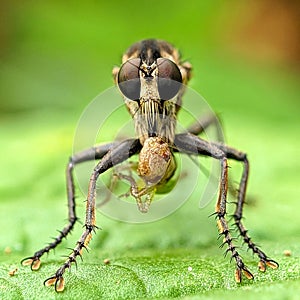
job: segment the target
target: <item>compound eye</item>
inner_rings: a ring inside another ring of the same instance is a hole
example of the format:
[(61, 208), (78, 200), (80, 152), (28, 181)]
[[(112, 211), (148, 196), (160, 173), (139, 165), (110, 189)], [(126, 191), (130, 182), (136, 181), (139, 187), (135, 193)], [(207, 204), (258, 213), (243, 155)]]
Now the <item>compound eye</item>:
[(182, 78), (181, 73), (178, 67), (175, 63), (168, 59), (164, 58), (158, 58), (157, 60), (158, 74), (158, 88), (159, 94), (162, 100), (169, 100), (173, 98), (179, 92), (182, 82)]
[(138, 58), (134, 58), (125, 62), (121, 67), (118, 74), (118, 85), (120, 90), (123, 95), (131, 100), (138, 100), (140, 97), (140, 92), (141, 86), (139, 76), (139, 68), (141, 60)]

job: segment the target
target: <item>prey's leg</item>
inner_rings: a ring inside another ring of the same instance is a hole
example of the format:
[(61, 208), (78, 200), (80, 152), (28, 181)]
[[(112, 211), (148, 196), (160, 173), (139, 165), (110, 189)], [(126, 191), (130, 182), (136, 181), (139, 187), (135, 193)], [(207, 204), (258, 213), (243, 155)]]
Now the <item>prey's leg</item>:
[(73, 229), (75, 224), (78, 219), (76, 214), (75, 199), (75, 191), (73, 173), (74, 166), (80, 163), (96, 159), (100, 159), (112, 148), (116, 146), (120, 142), (114, 142), (116, 143), (111, 143), (94, 147), (83, 151), (72, 156), (69, 161), (66, 168), (66, 183), (67, 187), (68, 207), (68, 223), (59, 233), (54, 239), (54, 241), (50, 243), (45, 247), (37, 251), (30, 257), (28, 257), (22, 260), (22, 265), (30, 265), (32, 270), (38, 270), (40, 266), (41, 262), (40, 260), (41, 256), (55, 248)]
[[(121, 196), (129, 196), (130, 194), (135, 198), (139, 211), (143, 213), (147, 213), (154, 196), (156, 190), (154, 186), (147, 186), (140, 188), (139, 188), (137, 183), (133, 176), (122, 174), (117, 174), (118, 178), (123, 179), (129, 182), (130, 184), (130, 188), (129, 193), (127, 193)], [(143, 202), (142, 197), (142, 196), (146, 196), (146, 198)]]
[(115, 146), (110, 148), (108, 152), (104, 155), (101, 161), (97, 164), (92, 173), (89, 184), (87, 200), (86, 205), (86, 217), (84, 227), (85, 229), (77, 243), (77, 244), (68, 257), (64, 264), (54, 273), (56, 274), (45, 280), (44, 284), (48, 286), (54, 284), (57, 292), (63, 291), (64, 287), (64, 280), (63, 275), (66, 269), (70, 268), (72, 263), (76, 264), (76, 260), (77, 256), (81, 256), (83, 248), (86, 248), (92, 236), (92, 232), (97, 228), (95, 224), (95, 209), (96, 187), (96, 182), (100, 174), (104, 173), (105, 171), (129, 158), (131, 156), (138, 152), (141, 148), (139, 140), (135, 139), (132, 139), (119, 143)]

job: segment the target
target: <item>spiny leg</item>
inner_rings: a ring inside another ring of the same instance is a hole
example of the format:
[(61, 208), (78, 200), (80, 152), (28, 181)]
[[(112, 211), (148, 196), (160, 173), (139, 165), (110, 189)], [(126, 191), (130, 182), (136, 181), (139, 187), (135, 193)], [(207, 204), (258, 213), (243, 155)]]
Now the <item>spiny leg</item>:
[(242, 271), (249, 280), (254, 278), (250, 271), (247, 268), (243, 262), (236, 249), (232, 242), (233, 240), (230, 234), (229, 228), (227, 222), (225, 218), (226, 212), (226, 203), (228, 179), (228, 169), (227, 160), (224, 156), (221, 160), (221, 177), (220, 182), (219, 195), (215, 210), (219, 222), (217, 222), (220, 234), (224, 236), (224, 243), (228, 243), (228, 248), (225, 253), (231, 251), (231, 257), (235, 259), (237, 268), (236, 267), (235, 278), (236, 282), (241, 282), (242, 276)]
[(67, 187), (68, 209), (68, 224), (60, 231), (58, 236), (54, 238), (54, 241), (50, 243), (45, 247), (37, 251), (30, 257), (25, 258), (21, 261), (22, 265), (30, 265), (32, 270), (38, 270), (40, 266), (41, 262), (40, 260), (41, 256), (55, 248), (62, 242), (63, 238), (66, 238), (68, 234), (72, 231), (76, 222), (78, 219), (76, 214), (75, 199), (75, 193), (73, 173), (74, 166), (79, 163), (87, 161), (101, 158), (108, 152), (110, 148), (114, 147), (120, 142), (114, 142), (116, 143), (111, 143), (94, 147), (83, 151), (78, 153), (71, 157), (67, 165), (66, 170), (66, 183)]
[(268, 266), (274, 269), (278, 268), (279, 266), (277, 262), (268, 258), (266, 254), (256, 246), (254, 242), (251, 239), (247, 232), (248, 232), (244, 226), (242, 222), (243, 212), (243, 206), (245, 202), (246, 189), (249, 171), (249, 163), (245, 154), (243, 159), (244, 167), (242, 176), (239, 187), (238, 194), (238, 200), (236, 204), (236, 208), (233, 216), (235, 221), (235, 225), (236, 225), (244, 241), (251, 250), (258, 256), (260, 260), (258, 266), (260, 271), (265, 272), (267, 266)]
[(69, 269), (74, 262), (76, 265), (76, 258), (82, 255), (83, 248), (86, 248), (89, 242), (92, 237), (92, 233), (97, 229), (95, 222), (95, 210), (96, 188), (96, 183), (99, 175), (103, 173), (115, 165), (120, 163), (136, 153), (140, 150), (141, 146), (138, 140), (132, 139), (120, 143), (115, 147), (113, 147), (104, 155), (102, 159), (96, 166), (91, 176), (88, 189), (88, 193), (86, 205), (86, 216), (84, 228), (84, 232), (82, 234), (75, 247), (72, 251), (63, 265), (58, 269), (54, 275), (44, 281), (44, 284), (48, 286), (50, 285), (54, 285), (57, 292), (63, 291), (64, 287), (64, 280), (63, 275), (66, 269)]
[(226, 215), (226, 203), (228, 183), (228, 170), (226, 154), (216, 145), (208, 142), (192, 134), (180, 134), (176, 135), (174, 143), (177, 151), (190, 154), (198, 154), (212, 157), (219, 160), (221, 164), (221, 173), (218, 200), (216, 206), (215, 213), (218, 220), (217, 223), (219, 229), (220, 235), (224, 235), (224, 244), (227, 244), (228, 248), (227, 247), (226, 253), (231, 251), (231, 257), (235, 260), (236, 264), (236, 269), (235, 278), (237, 282), (241, 282), (242, 272), (243, 272), (247, 278), (251, 279), (254, 277), (244, 264), (242, 259), (236, 249), (233, 243), (233, 239), (230, 233), (229, 227), (225, 217)]
[(234, 257), (237, 265), (236, 276), (236, 281), (241, 282), (241, 271), (243, 271), (247, 278), (253, 278), (253, 276), (245, 266), (235, 248), (232, 244), (232, 239), (229, 234), (229, 229), (225, 219), (226, 209), (226, 198), (228, 178), (227, 177), (227, 162), (226, 158), (244, 162), (244, 169), (239, 189), (237, 207), (234, 214), (235, 224), (238, 228), (240, 233), (248, 247), (260, 258), (259, 267), (261, 271), (265, 271), (266, 265), (276, 269), (278, 266), (277, 262), (268, 258), (266, 254), (262, 251), (253, 243), (248, 235), (246, 230), (241, 221), (242, 217), (242, 212), (245, 196), (248, 176), (249, 164), (245, 153), (239, 151), (225, 145), (218, 143), (210, 143), (191, 134), (178, 134), (175, 138), (175, 150), (186, 153), (195, 153), (214, 157), (221, 160), (222, 163), (221, 168), (222, 176), (221, 174), (220, 193), (216, 208), (216, 212), (218, 219), (218, 224), (221, 234), (224, 234), (225, 241), (228, 245), (228, 251), (231, 251), (233, 259)]
[(267, 255), (258, 247), (255, 244), (251, 239), (249, 235), (242, 222), (243, 212), (243, 208), (245, 201), (246, 192), (249, 170), (249, 162), (247, 158), (246, 154), (228, 146), (220, 144), (215, 144), (226, 153), (227, 158), (228, 158), (243, 162), (244, 167), (242, 176), (240, 182), (238, 192), (238, 200), (236, 203), (236, 207), (235, 211), (233, 215), (235, 222), (240, 234), (247, 245), (249, 249), (250, 249), (258, 256), (260, 260), (258, 264), (259, 270), (263, 272), (266, 270), (266, 265), (274, 269), (278, 268), (278, 263), (271, 259), (269, 259)]

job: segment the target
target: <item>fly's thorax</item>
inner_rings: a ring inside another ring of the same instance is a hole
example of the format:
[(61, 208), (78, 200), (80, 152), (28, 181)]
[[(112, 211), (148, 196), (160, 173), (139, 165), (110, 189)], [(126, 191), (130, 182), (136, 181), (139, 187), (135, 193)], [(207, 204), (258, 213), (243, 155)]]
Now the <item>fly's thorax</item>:
[(171, 178), (174, 172), (176, 167), (174, 158), (168, 144), (162, 138), (158, 137), (151, 137), (145, 140), (144, 144), (139, 156), (139, 161), (137, 170), (139, 175), (145, 182), (147, 186), (153, 186), (158, 185), (167, 181)]

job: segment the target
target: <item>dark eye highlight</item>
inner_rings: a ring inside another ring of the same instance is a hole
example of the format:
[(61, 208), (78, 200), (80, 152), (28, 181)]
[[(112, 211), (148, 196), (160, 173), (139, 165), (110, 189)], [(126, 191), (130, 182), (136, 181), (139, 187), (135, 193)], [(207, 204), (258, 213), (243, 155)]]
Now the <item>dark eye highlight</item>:
[(141, 60), (139, 58), (135, 58), (127, 61), (122, 65), (119, 71), (118, 76), (118, 84), (119, 88), (123, 95), (131, 100), (136, 100), (140, 98), (140, 92), (141, 86), (139, 76), (139, 68)]
[(182, 78), (181, 73), (178, 67), (175, 63), (168, 59), (164, 58), (158, 58), (157, 60), (158, 74), (158, 91), (160, 96), (162, 100), (169, 100), (173, 98), (179, 92), (182, 82)]

